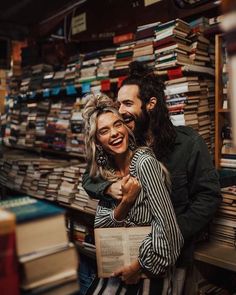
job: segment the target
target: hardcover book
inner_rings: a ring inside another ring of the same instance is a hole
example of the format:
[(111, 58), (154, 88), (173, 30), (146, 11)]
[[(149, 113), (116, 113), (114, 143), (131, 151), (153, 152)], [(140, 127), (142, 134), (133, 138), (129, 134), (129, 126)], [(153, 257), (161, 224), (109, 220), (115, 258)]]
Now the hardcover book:
[(16, 229), (17, 251), (18, 256), (20, 256), (47, 249), (61, 245), (66, 245), (68, 241), (65, 225), (64, 210), (56, 206), (44, 201), (35, 199), (28, 196), (12, 198), (6, 200), (0, 201), (0, 207), (9, 211), (15, 215), (17, 224)]
[(19, 295), (19, 284), (17, 268), (16, 244), (15, 235), (15, 216), (12, 214), (4, 210), (0, 210), (0, 291), (1, 295), (9, 295), (7, 294), (15, 295)]

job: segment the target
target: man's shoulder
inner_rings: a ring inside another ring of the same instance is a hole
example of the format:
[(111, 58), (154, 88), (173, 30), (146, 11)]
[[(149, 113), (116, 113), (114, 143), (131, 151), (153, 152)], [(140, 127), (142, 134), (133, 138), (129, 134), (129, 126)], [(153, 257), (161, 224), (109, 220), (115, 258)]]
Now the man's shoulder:
[(198, 138), (200, 137), (200, 136), (197, 131), (190, 127), (186, 126), (175, 126), (176, 134), (177, 134), (176, 139), (177, 144), (179, 142), (194, 141)]

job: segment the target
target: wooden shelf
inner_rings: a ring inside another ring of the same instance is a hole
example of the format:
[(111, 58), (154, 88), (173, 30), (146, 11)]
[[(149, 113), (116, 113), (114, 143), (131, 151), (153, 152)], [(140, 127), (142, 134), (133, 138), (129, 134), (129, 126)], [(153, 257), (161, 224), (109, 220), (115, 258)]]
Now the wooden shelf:
[(86, 158), (84, 154), (78, 154), (80, 153), (62, 151), (56, 150), (37, 147), (29, 147), (17, 145), (13, 146), (9, 145), (3, 145), (5, 149), (13, 149), (26, 151), (39, 154), (43, 154), (48, 153), (48, 157), (50, 155), (59, 156), (63, 156), (69, 158), (85, 159)]
[(212, 265), (232, 271), (236, 271), (236, 248), (230, 247), (228, 247), (224, 245), (213, 243), (204, 243), (198, 247), (194, 254), (195, 260), (211, 264)]
[(230, 113), (230, 109), (223, 109), (221, 108), (217, 111), (220, 113)]

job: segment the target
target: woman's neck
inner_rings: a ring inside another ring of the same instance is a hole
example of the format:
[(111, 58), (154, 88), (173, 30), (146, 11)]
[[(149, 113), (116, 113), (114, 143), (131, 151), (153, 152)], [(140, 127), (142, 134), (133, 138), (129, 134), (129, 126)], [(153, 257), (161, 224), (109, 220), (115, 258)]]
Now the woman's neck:
[(127, 153), (120, 155), (118, 155), (115, 157), (116, 173), (119, 177), (123, 177), (129, 174), (129, 168), (131, 159), (133, 155), (133, 152), (129, 150), (128, 149)]

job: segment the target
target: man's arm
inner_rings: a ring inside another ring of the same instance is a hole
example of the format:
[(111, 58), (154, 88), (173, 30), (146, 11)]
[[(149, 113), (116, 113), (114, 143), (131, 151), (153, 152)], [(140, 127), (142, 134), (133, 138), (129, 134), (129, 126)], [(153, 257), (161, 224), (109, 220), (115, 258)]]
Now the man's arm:
[(189, 195), (190, 201), (189, 206), (186, 212), (177, 216), (178, 223), (184, 238), (186, 240), (191, 238), (205, 227), (213, 217), (221, 201), (220, 187), (218, 175), (214, 167), (204, 140), (199, 136), (195, 136), (193, 144), (192, 151), (189, 157), (187, 170)]
[(89, 174), (89, 169), (88, 166), (84, 174), (83, 175), (82, 181), (82, 185), (85, 190), (90, 197), (93, 198), (101, 200), (111, 200), (111, 196), (109, 196), (106, 192), (108, 188), (112, 183), (112, 182), (104, 180), (105, 179), (100, 178), (96, 178), (96, 180), (92, 179)]
[(93, 198), (101, 200), (110, 201), (112, 198), (117, 200), (121, 200), (123, 196), (122, 193), (122, 179), (118, 181), (114, 182), (107, 181), (101, 178), (96, 178), (96, 180), (92, 179), (89, 175), (89, 169), (87, 168), (83, 176), (82, 183), (82, 185), (85, 190), (91, 198)]

